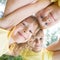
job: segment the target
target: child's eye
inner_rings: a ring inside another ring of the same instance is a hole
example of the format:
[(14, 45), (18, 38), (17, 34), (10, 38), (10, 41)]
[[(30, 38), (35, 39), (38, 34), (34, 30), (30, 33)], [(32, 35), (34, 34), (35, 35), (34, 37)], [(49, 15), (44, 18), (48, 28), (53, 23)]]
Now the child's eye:
[(46, 26), (48, 23), (45, 23)]
[(42, 38), (39, 39), (42, 40)]
[(31, 32), (33, 31), (29, 30), (30, 33), (33, 33)]
[(39, 17), (43, 18), (43, 16), (41, 16)]

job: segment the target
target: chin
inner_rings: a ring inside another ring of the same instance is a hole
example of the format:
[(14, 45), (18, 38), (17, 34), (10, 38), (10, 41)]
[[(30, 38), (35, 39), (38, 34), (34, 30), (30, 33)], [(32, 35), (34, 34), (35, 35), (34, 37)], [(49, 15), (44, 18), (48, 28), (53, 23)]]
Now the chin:
[(40, 52), (42, 50), (40, 49), (36, 49), (38, 50), (34, 49), (32, 50), (35, 52)]

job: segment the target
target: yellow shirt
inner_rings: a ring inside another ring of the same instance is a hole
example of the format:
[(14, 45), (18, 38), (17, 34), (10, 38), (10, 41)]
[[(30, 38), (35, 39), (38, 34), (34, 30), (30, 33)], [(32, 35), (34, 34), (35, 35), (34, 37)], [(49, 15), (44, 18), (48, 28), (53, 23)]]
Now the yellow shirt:
[(45, 49), (38, 53), (36, 53), (28, 49), (24, 49), (26, 50), (20, 51), (20, 54), (23, 58), (23, 60), (52, 60), (52, 58), (53, 52), (49, 51)]
[(8, 35), (9, 31), (5, 30), (0, 28), (0, 56), (4, 54), (8, 51), (9, 44)]

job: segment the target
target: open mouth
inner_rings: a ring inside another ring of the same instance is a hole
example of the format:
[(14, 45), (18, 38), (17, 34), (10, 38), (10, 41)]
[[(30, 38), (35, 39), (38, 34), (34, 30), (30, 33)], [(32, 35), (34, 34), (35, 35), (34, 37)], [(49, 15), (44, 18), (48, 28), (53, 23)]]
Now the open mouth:
[(25, 39), (26, 39), (24, 35), (19, 32), (17, 33), (21, 36)]

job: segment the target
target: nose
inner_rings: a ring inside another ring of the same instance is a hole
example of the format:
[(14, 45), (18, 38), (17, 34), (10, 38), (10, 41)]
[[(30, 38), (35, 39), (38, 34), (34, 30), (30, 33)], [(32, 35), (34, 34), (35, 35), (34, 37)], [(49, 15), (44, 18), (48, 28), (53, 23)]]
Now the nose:
[(35, 43), (40, 44), (40, 40), (36, 38), (35, 41)]

